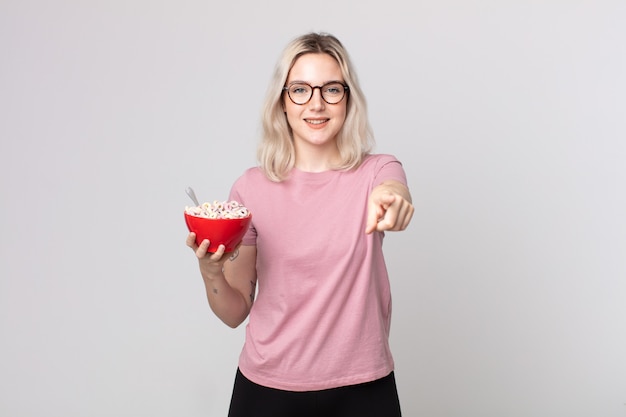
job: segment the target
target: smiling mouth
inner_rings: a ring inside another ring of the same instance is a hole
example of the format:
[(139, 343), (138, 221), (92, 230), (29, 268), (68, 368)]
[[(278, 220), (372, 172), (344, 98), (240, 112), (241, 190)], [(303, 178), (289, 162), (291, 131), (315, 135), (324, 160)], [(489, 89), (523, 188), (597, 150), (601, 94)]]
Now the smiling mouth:
[(329, 119), (305, 119), (306, 122), (310, 124), (317, 125), (319, 125), (325, 123), (329, 121)]

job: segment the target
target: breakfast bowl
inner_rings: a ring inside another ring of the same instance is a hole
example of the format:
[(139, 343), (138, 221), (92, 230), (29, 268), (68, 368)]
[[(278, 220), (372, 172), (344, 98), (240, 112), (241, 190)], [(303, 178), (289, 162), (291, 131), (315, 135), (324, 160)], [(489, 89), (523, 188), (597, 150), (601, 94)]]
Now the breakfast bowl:
[(187, 192), (197, 206), (186, 207), (184, 212), (185, 220), (189, 231), (196, 234), (196, 244), (199, 246), (206, 238), (210, 243), (207, 252), (216, 252), (220, 245), (224, 245), (226, 253), (234, 251), (242, 240), (251, 222), (252, 216), (249, 210), (240, 203), (234, 200), (221, 202), (216, 200), (212, 203), (206, 202), (200, 205), (192, 189), (188, 187)]
[(200, 245), (205, 238), (211, 241), (207, 252), (217, 252), (219, 245), (224, 245), (226, 253), (232, 252), (238, 246), (249, 227), (252, 218), (251, 214), (243, 218), (209, 218), (191, 214), (185, 211), (184, 216), (189, 231), (196, 234), (196, 244)]

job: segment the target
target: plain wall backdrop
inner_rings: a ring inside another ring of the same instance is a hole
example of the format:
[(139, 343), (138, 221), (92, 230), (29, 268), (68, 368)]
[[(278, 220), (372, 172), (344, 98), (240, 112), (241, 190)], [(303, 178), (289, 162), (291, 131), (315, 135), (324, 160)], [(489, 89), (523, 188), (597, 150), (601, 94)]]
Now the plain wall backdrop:
[(10, 417), (225, 416), (245, 328), (229, 329), (210, 313), (193, 253), (185, 245), (184, 206), (190, 203), (183, 189), (192, 185), (201, 200), (225, 199), (234, 179), (255, 163), (261, 105), (276, 59), (289, 39), (311, 30), (332, 32), (344, 43), (353, 58), (368, 101), (379, 152), (395, 154), (404, 163), (417, 211), (407, 232), (387, 234), (385, 245), (393, 292), (392, 347), (404, 415), (435, 417), (625, 417), (626, 411), (626, 4), (623, 0), (320, 1), (311, 3), (276, 1), (1, 0), (0, 13), (0, 415)]

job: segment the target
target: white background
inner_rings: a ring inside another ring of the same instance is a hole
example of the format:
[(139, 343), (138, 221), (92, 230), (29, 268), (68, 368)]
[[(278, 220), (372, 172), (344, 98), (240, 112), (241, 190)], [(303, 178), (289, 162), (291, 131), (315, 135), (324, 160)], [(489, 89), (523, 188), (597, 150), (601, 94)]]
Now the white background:
[(404, 416), (481, 417), (626, 417), (626, 2), (620, 0), (408, 1), (276, 1), (4, 0), (0, 1), (0, 416), (17, 417), (225, 416), (244, 329), (227, 329), (209, 310), (194, 256), (184, 243), (186, 232), (181, 211), (189, 202), (183, 190), (192, 185), (201, 200), (225, 199), (233, 180), (254, 163), (261, 105), (275, 61), (287, 41), (311, 29), (337, 34), (350, 52), (367, 96), (379, 152), (395, 154), (403, 161), (416, 205), (415, 219), (406, 232), (388, 234), (385, 245), (395, 299), (391, 341)]

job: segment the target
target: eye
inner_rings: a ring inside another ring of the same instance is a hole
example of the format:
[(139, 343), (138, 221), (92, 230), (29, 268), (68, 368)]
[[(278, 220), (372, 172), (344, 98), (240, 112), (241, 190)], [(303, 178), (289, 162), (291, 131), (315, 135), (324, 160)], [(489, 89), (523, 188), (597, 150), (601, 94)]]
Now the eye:
[(291, 94), (300, 95), (308, 94), (308, 93), (310, 89), (307, 85), (300, 84), (296, 84), (291, 86), (289, 90)]
[(344, 91), (343, 85), (337, 83), (333, 83), (326, 86), (325, 87), (325, 92), (332, 95), (337, 95), (343, 93), (343, 89)]

